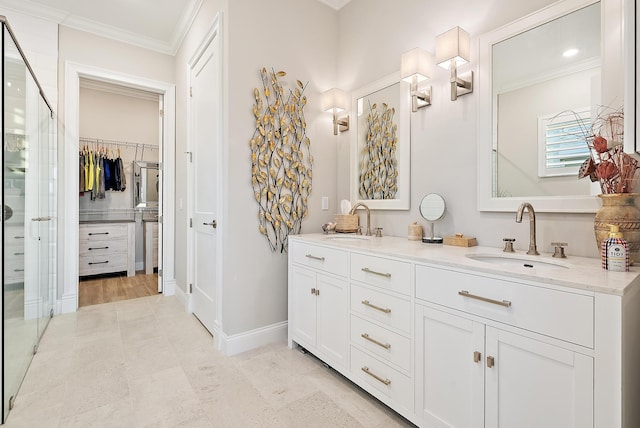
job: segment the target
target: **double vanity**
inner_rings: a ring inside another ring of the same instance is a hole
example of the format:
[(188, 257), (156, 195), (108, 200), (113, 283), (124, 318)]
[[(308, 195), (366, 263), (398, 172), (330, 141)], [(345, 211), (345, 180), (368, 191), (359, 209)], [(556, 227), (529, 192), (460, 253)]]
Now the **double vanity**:
[(425, 244), (396, 237), (309, 234), (289, 237), (289, 346), (301, 346), (409, 420), (422, 427), (640, 427), (640, 270), (633, 268), (631, 272), (603, 272), (598, 259), (578, 257), (557, 260), (549, 255), (529, 256), (523, 252), (505, 253), (499, 249), (482, 247), (467, 248)]

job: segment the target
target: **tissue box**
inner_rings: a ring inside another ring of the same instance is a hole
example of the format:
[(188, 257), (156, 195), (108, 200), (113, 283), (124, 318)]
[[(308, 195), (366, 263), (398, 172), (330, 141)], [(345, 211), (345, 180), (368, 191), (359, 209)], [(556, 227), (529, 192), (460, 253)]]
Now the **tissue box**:
[(470, 247), (478, 245), (475, 237), (467, 237), (460, 234), (456, 234), (455, 236), (451, 236), (445, 237), (443, 241), (444, 245), (448, 245), (464, 247)]
[(357, 232), (358, 228), (359, 219), (358, 215), (354, 214), (335, 214), (334, 219), (336, 224), (335, 229), (336, 232), (345, 233), (350, 233)]

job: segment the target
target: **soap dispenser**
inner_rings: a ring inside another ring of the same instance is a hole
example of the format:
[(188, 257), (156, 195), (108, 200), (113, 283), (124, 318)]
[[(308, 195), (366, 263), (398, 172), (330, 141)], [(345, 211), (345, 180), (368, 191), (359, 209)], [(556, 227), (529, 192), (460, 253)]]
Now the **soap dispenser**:
[(601, 247), (602, 267), (605, 270), (621, 272), (629, 271), (629, 254), (628, 243), (623, 238), (618, 225), (609, 225), (610, 229), (608, 238), (602, 241)]

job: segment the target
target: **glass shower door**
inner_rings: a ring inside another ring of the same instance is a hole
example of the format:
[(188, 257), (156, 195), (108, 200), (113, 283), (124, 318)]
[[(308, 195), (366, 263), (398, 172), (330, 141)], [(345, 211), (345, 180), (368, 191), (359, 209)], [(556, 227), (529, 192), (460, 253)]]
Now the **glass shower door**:
[(3, 361), (2, 368), (2, 420), (5, 421), (37, 347), (38, 341), (48, 322), (53, 305), (54, 285), (51, 266), (55, 266), (55, 224), (53, 215), (55, 211), (55, 178), (53, 174), (55, 163), (53, 139), (53, 121), (50, 109), (42, 96), (38, 85), (5, 24), (2, 28), (2, 78), (3, 124), (2, 179), (3, 183), (2, 262), (3, 307), (2, 336)]

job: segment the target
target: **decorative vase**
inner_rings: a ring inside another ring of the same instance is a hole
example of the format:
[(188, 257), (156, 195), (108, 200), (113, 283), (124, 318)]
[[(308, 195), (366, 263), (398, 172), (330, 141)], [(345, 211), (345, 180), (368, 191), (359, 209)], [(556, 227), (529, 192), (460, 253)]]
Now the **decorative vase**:
[(608, 237), (610, 224), (618, 225), (629, 247), (629, 253), (630, 265), (636, 261), (640, 262), (640, 208), (637, 207), (635, 202), (640, 193), (620, 193), (618, 194), (602, 194), (598, 195), (602, 201), (602, 207), (596, 212), (594, 226), (595, 237), (598, 250), (600, 250), (602, 241)]

